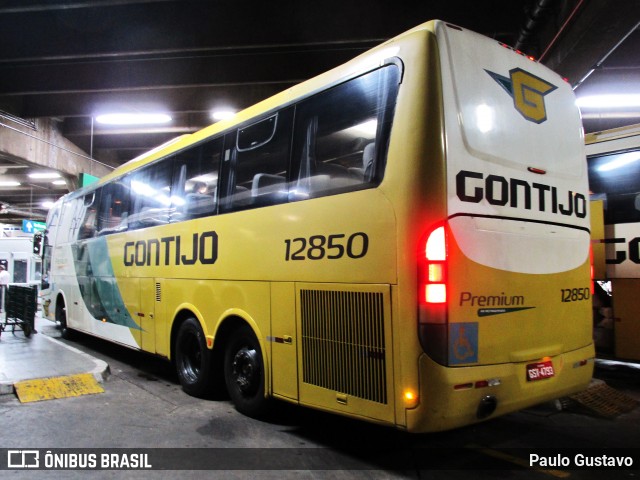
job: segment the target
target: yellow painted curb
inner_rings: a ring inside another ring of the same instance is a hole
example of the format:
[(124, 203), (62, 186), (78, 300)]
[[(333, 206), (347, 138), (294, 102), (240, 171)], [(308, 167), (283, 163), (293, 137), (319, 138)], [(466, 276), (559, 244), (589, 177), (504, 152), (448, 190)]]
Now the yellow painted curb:
[(28, 380), (14, 383), (14, 387), (19, 400), (23, 403), (33, 402), (79, 396), (83, 395), (103, 393), (104, 389), (99, 384), (91, 373), (41, 379)]

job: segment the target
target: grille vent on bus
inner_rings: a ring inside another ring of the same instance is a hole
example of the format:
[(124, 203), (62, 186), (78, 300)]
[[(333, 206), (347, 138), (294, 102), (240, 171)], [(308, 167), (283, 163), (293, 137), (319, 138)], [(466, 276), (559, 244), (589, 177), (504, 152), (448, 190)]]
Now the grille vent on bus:
[(301, 290), (301, 314), (303, 365), (303, 382), (383, 404), (387, 404), (386, 373), (386, 355), (384, 341), (384, 306), (382, 293), (331, 291), (315, 290)]
[(161, 284), (159, 283), (155, 283), (155, 298), (156, 302), (160, 302), (161, 300)]

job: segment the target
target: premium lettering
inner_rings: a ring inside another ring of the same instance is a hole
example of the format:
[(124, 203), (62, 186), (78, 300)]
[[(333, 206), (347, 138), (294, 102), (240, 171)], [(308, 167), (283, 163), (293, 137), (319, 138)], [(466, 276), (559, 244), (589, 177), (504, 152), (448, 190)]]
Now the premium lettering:
[(484, 200), (493, 205), (530, 210), (534, 209), (543, 212), (585, 218), (587, 214), (587, 200), (584, 194), (578, 193), (572, 191), (562, 192), (555, 187), (535, 182), (530, 183), (524, 180), (512, 178), (507, 178), (497, 175), (489, 175), (485, 177), (483, 173), (461, 170), (456, 176), (456, 193), (461, 202), (478, 203)]
[(498, 295), (491, 295), (487, 296), (481, 295), (474, 295), (470, 292), (460, 292), (459, 306), (499, 307), (512, 306), (522, 306), (525, 302), (525, 297), (517, 295), (512, 296), (506, 295), (503, 291)]
[(124, 251), (123, 260), (125, 266), (193, 265), (197, 263), (208, 265), (216, 263), (218, 252), (218, 236), (214, 230), (200, 233), (194, 233), (189, 236), (177, 236), (163, 237), (158, 239), (140, 240), (135, 242), (131, 241), (124, 244)]

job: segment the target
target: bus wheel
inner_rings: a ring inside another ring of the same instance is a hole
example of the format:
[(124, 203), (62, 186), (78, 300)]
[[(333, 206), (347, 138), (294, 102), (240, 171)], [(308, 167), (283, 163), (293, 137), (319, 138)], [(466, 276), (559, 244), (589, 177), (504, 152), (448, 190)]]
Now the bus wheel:
[(192, 317), (186, 320), (181, 324), (177, 335), (175, 356), (177, 373), (183, 389), (187, 394), (198, 397), (206, 396), (210, 393), (211, 387), (211, 353), (206, 346), (206, 339), (198, 321)]
[(231, 335), (227, 344), (224, 359), (224, 376), (228, 392), (236, 408), (239, 412), (252, 417), (258, 417), (266, 412), (269, 402), (265, 395), (265, 379), (261, 348), (252, 330), (246, 325), (235, 330)]
[(59, 300), (56, 304), (55, 314), (55, 318), (59, 325), (62, 339), (71, 340), (72, 338), (72, 331), (68, 328), (67, 323), (66, 308), (63, 300)]

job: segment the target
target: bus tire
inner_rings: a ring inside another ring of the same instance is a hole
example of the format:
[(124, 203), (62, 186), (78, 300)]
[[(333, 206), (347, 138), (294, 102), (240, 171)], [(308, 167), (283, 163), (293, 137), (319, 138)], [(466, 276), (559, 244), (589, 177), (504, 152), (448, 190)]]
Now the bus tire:
[(265, 376), (263, 359), (260, 345), (251, 328), (247, 325), (243, 325), (232, 332), (227, 343), (224, 358), (224, 376), (228, 393), (236, 409), (241, 413), (251, 417), (259, 417), (266, 413), (270, 402), (265, 396)]
[(62, 338), (68, 340), (72, 340), (73, 334), (72, 330), (68, 328), (67, 321), (66, 309), (65, 305), (64, 300), (60, 299), (56, 302), (55, 317), (56, 321), (58, 322), (61, 335)]
[(175, 356), (177, 373), (183, 389), (187, 394), (197, 397), (204, 397), (210, 395), (212, 388), (212, 356), (211, 351), (207, 348), (205, 336), (199, 323), (195, 317), (189, 317), (180, 325), (176, 340), (176, 349)]

